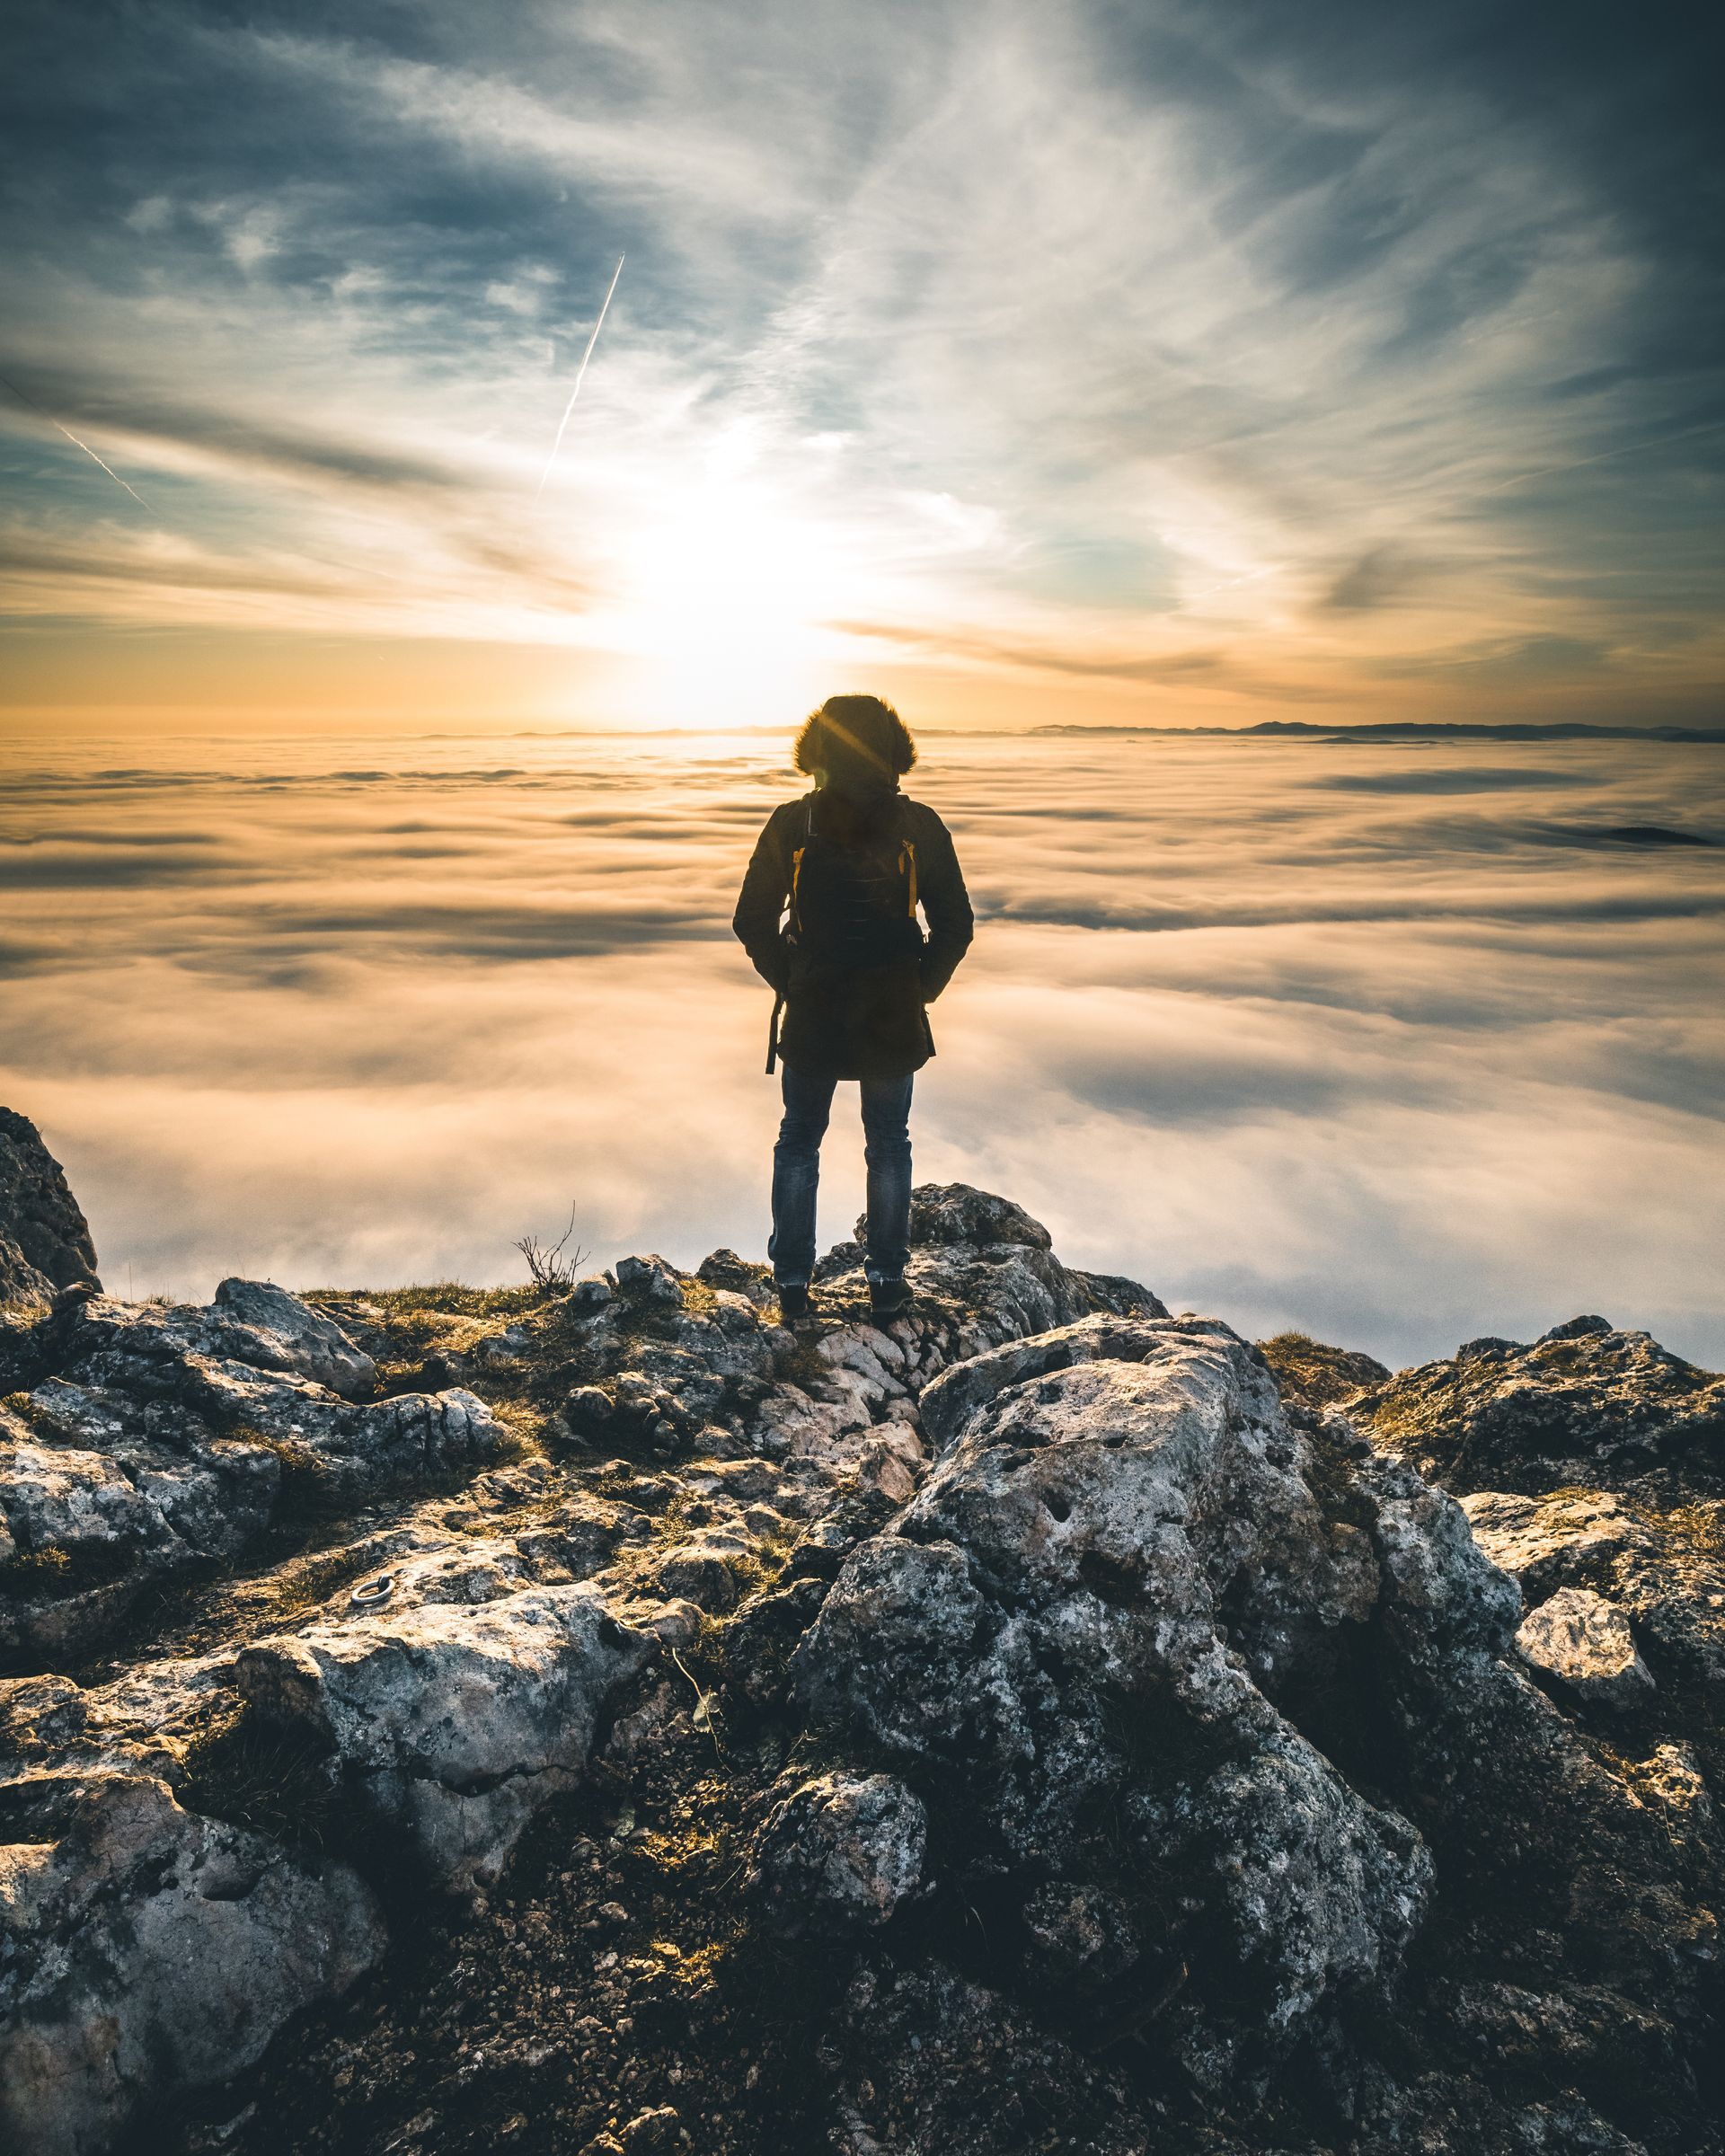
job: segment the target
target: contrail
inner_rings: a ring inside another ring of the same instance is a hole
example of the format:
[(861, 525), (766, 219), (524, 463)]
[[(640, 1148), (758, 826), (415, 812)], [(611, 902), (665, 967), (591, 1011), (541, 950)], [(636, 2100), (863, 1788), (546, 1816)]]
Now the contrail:
[(594, 328), (587, 345), (568, 403), (563, 413), (551, 452), (535, 491), (535, 500), (539, 498), (553, 468), (570, 417), (572, 412), (589, 361), (624, 265), (624, 257), (621, 255)]
[(24, 403), (29, 406), (88, 456), (137, 503), (154, 514), (152, 508), (137, 491), (119, 475), (89, 446), (4, 375), (0, 375), (0, 382)]
[(1482, 498), (1497, 494), (1539, 477), (1562, 473), (1626, 455), (1662, 448), (1668, 444), (1702, 434), (1718, 431), (1725, 422), (1715, 420), (1689, 427), (1645, 442), (1633, 443), (1594, 455), (1528, 471), (1483, 490)]

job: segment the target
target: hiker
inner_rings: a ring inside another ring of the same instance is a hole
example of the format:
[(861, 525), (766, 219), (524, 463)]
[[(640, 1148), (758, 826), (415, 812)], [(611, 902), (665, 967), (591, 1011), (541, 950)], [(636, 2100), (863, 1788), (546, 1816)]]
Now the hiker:
[(784, 1321), (807, 1318), (815, 1253), (819, 1150), (837, 1081), (859, 1080), (867, 1172), (867, 1274), (874, 1318), (882, 1323), (906, 1312), (911, 1174), (908, 1120), (914, 1074), (935, 1052), (925, 1009), (944, 989), (973, 937), (973, 915), (951, 837), (937, 814), (898, 791), (917, 754), (909, 731), (891, 706), (871, 695), (831, 697), (805, 721), (795, 745), (795, 766), (813, 777), (814, 791), (774, 810), (759, 837), (745, 879), (732, 924), (753, 964), (775, 994), (766, 1069), (781, 1065), (783, 1114), (774, 1151), (769, 1253)]

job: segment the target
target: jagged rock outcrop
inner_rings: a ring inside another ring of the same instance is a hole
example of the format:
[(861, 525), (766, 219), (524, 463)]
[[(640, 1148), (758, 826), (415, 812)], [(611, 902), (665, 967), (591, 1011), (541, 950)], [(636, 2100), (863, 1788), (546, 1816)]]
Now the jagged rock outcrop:
[(48, 1151), (32, 1122), (13, 1110), (0, 1107), (0, 1309), (13, 1305), (29, 1312), (49, 1306), (57, 1292), (86, 1280), (95, 1286), (97, 1259), (88, 1224), (71, 1194), (60, 1165)]
[(13, 1358), (35, 1383), (0, 1409), (0, 1563), (9, 1592), (0, 1605), (0, 1655), (73, 1655), (94, 1643), (147, 1588), (172, 1576), (236, 1559), (287, 1509), (352, 1506), (365, 1491), (495, 1458), (504, 1436), (488, 1407), (464, 1389), (375, 1398), (376, 1366), (332, 1321), (272, 1284), (227, 1279), (208, 1307), (127, 1304), (98, 1294), (61, 1308), (12, 1340)]
[[(698, 1279), (649, 1256), (420, 1362), (418, 1385), (385, 1371), (337, 1317), (265, 1282), (224, 1281), (208, 1307), (128, 1304), (91, 1293), (26, 1314), (4, 1342), (15, 1391), (0, 1417), (0, 1642), (29, 1673), (0, 1686), (0, 1788), (48, 1821), (69, 1788), (153, 1789), (154, 1877), (204, 1880), (208, 1849), (254, 1845), (220, 1807), (276, 1804), (248, 1786), (250, 1755), (288, 1761), (295, 1798), (369, 1862), (384, 1846), (426, 1884), (468, 1897), (492, 1883), (536, 1811), (579, 1788), (597, 1741), (619, 1753), (649, 1741), (665, 1717), (662, 1701), (615, 1721), (614, 1702), (797, 1546), (826, 1570), (922, 1472), (918, 1384), (960, 1356), (1060, 1312), (1156, 1306), (1141, 1290), (1068, 1272), (1050, 1255), (1047, 1233), (1006, 1204), (948, 1190), (923, 1200), (939, 1243), (916, 1254), (922, 1307), (887, 1332), (867, 1322), (864, 1284), (828, 1267), (836, 1321), (806, 1343), (777, 1326), (761, 1268), (719, 1253)], [(258, 1982), (243, 2028), (219, 2004), (269, 1940), (226, 1918), (207, 1938), (209, 2043), (201, 2051), (155, 1994), (171, 1988), (150, 1964), (111, 1953), (54, 1993), (62, 2035), (28, 1969), (9, 1999), (17, 2057), (90, 2082), (67, 2109), (73, 2146), (96, 2145), (143, 2103), (207, 2081), (212, 2046), (243, 2072), (284, 2019), (347, 1983), (378, 1950), (375, 1913), (348, 1904), (352, 1872), (296, 1854), (302, 1823), (272, 1814), (271, 1876), (286, 1921), (316, 1928), (321, 1879), (347, 1910), (324, 1957), (286, 1955), (279, 1981)], [(272, 1533), (306, 1541), (396, 1489), (405, 1501), (396, 1524), (373, 1526), (233, 1590), (227, 1637), (208, 1652), (137, 1659), (110, 1678), (73, 1674), (164, 1578), (218, 1575)], [(623, 1445), (651, 1465), (613, 1455), (562, 1474), (543, 1455), (482, 1472), (513, 1440), (464, 1381), (508, 1389), (529, 1368), (553, 1395), (541, 1422), (553, 1449)], [(102, 1874), (92, 1839), (68, 1828), (45, 1841), (66, 1909), (94, 1894), (128, 1925), (144, 1871)], [(831, 1849), (824, 1871), (836, 1911), (852, 1892), (883, 1922), (896, 1890), (862, 1861), (875, 1797), (866, 1789), (850, 1825), (853, 1869)], [(3, 2115), (33, 2138), (48, 2135), (24, 2066)], [(125, 2059), (115, 2073), (67, 2061), (99, 2022)], [(47, 1932), (21, 1924), (19, 1964), (48, 1953)], [(436, 1491), (467, 1477), (459, 1503)], [(189, 1937), (181, 1913), (161, 1936)], [(845, 1491), (863, 1508), (846, 1526)]]
[[(1191, 2080), (1220, 2097), (1254, 2081), (1266, 2093), (1291, 2039), (1322, 2022), (1333, 2062), (1360, 2020), (1393, 2011), (1398, 1970), (1455, 1864), (1458, 1895), (1529, 1801), (1566, 1822), (1565, 1894), (1595, 1866), (1594, 1949), (1646, 1976), (1659, 1958), (1710, 1950), (1711, 1929), (1637, 1800), (1511, 1666), (1520, 1597), (1476, 1547), (1459, 1507), (1394, 1462), (1285, 1417), (1261, 1357), (1214, 1321), (1091, 1321), (977, 1358), (929, 1389), (924, 1420), (949, 1436), (945, 1454), (889, 1529), (853, 1552), (792, 1662), (794, 1693), (838, 1756), (887, 1761), (923, 1798), (959, 1894), (987, 1895), (1027, 1942), (1013, 1989), (1033, 1985), (1049, 1960), (1113, 1979), (1112, 2010), (1154, 2016)], [(1492, 1869), (1527, 1898), (1535, 1870), (1499, 1848)], [(890, 2133), (917, 2146), (936, 2116), (912, 2104)]]
[(1725, 1378), (1701, 1370), (1664, 1348), (1644, 1332), (1619, 1330), (1600, 1316), (1581, 1316), (1552, 1329), (1531, 1346), (1489, 1337), (1464, 1343), (1452, 1360), (1424, 1365), (1360, 1393), (1349, 1410), (1457, 1496), (1487, 1489), (1536, 1495), (1572, 1486), (1606, 1487), (1662, 1467), (1717, 1481), (1725, 1467)]
[(228, 1281), (206, 1310), (62, 1294), (0, 1329), (0, 1622), (15, 1672), (0, 1688), (0, 2128), (21, 2148), (91, 2152), (119, 2142), (255, 2156), (348, 2144), (456, 2156), (500, 2148), (940, 2155), (1480, 2156), (1694, 2156), (1717, 2145), (1721, 1537), (1710, 1377), (1596, 1320), (1403, 1374), (1291, 1335), (1257, 1350), (1213, 1319), (1172, 1319), (1146, 1289), (1063, 1267), (1046, 1231), (1004, 1197), (933, 1185), (915, 1196), (912, 1313), (875, 1327), (854, 1241), (821, 1260), (809, 1326), (783, 1328), (765, 1268), (722, 1250), (690, 1272), (647, 1253), (568, 1291), (296, 1296)]
[[(1529, 1347), (1496, 1339), (1466, 1343), (1452, 1360), (1429, 1364), (1360, 1392), (1346, 1409), (1378, 1444), (1403, 1452), (1459, 1495), (1479, 1543), (1521, 1586), (1532, 1640), (1572, 1640), (1561, 1656), (1540, 1652), (1530, 1664), (1579, 1713), (1598, 1704), (1632, 1716), (1637, 1737), (1649, 1743), (1666, 1733), (1696, 1744), (1713, 1774), (1725, 1769), (1725, 1382), (1673, 1355), (1647, 1336), (1588, 1315), (1557, 1327)], [(1573, 1683), (1558, 1671), (1605, 1673), (1596, 1648), (1622, 1665), (1621, 1683)], [(1579, 1609), (1593, 1619), (1578, 1629), (1568, 1619)]]
[(1675, 1489), (1651, 1489), (1629, 1481), (1625, 1494), (1583, 1487), (1535, 1498), (1506, 1491), (1474, 1492), (1461, 1499), (1478, 1541), (1498, 1564), (1517, 1578), (1530, 1611), (1564, 1588), (1591, 1590), (1622, 1612), (1663, 1685), (1709, 1729), (1725, 1721), (1725, 1502), (1680, 1480)]

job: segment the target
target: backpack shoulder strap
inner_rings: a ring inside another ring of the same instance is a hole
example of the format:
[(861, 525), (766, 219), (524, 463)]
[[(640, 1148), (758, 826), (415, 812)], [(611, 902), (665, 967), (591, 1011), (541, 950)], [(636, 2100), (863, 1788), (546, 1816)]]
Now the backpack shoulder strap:
[(792, 855), (789, 890), (789, 923), (793, 934), (801, 932), (799, 893), (802, 866), (809, 840), (814, 835), (813, 800), (810, 795), (807, 807), (802, 844), (794, 847)]

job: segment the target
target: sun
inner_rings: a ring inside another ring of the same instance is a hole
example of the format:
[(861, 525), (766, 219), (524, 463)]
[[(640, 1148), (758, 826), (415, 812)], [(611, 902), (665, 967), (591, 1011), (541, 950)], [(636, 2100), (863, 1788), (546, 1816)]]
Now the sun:
[(623, 601), (614, 623), (619, 647), (639, 661), (642, 715), (657, 724), (717, 729), (759, 724), (819, 697), (819, 676), (847, 642), (828, 625), (854, 609), (854, 579), (842, 539), (830, 524), (784, 501), (766, 480), (753, 477), (732, 459), (715, 455), (698, 482), (672, 494), (624, 553)]

